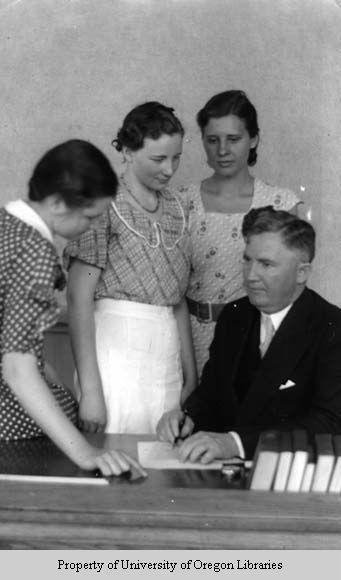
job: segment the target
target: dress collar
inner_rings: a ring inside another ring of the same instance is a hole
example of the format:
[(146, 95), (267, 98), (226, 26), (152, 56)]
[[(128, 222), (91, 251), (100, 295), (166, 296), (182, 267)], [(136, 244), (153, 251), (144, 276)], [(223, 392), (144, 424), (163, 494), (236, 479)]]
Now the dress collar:
[(129, 229), (138, 236), (144, 239), (150, 247), (155, 248), (161, 244), (168, 250), (172, 249), (177, 245), (184, 235), (186, 228), (186, 216), (179, 200), (175, 193), (169, 190), (163, 190), (162, 195), (163, 213), (160, 219), (156, 221), (152, 220), (149, 216), (134, 206), (130, 204), (126, 197), (124, 187), (121, 182), (116, 196), (112, 203), (113, 208), (120, 221)]
[(53, 244), (54, 242), (52, 234), (46, 223), (35, 210), (31, 207), (23, 200), (16, 200), (8, 203), (5, 207), (6, 211), (24, 222), (38, 231), (42, 236)]

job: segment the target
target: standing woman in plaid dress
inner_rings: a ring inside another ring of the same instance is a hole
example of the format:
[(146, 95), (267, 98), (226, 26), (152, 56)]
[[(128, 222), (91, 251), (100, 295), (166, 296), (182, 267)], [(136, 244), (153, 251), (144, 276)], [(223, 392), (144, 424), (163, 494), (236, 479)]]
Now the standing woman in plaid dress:
[(186, 204), (182, 205), (178, 197), (166, 187), (179, 164), (184, 130), (172, 109), (157, 102), (148, 102), (134, 108), (126, 117), (113, 144), (123, 155), (126, 169), (120, 179), (118, 193), (107, 212), (79, 240), (68, 245), (65, 253), (69, 268), (68, 301), (72, 342), (75, 355), (80, 391), (80, 416), (84, 428), (90, 431), (105, 430), (109, 432), (134, 433), (154, 433), (162, 413), (178, 407), (195, 386), (196, 375), (187, 306), (184, 297), (188, 282), (190, 263)]
[(129, 469), (131, 463), (137, 464), (123, 453), (95, 448), (89, 444), (76, 427), (77, 417), (77, 404), (69, 391), (59, 382), (55, 372), (43, 361), (43, 333), (57, 321), (59, 310), (55, 296), (55, 289), (62, 289), (65, 281), (53, 242), (54, 234), (70, 239), (82, 234), (89, 226), (92, 220), (100, 215), (106, 208), (116, 190), (117, 178), (105, 156), (94, 146), (84, 141), (72, 140), (53, 148), (44, 155), (35, 168), (29, 183), (28, 199), (13, 201), (0, 210), (0, 441), (9, 441), (39, 437), (45, 434), (81, 468), (90, 470), (99, 468), (104, 475), (118, 474)]

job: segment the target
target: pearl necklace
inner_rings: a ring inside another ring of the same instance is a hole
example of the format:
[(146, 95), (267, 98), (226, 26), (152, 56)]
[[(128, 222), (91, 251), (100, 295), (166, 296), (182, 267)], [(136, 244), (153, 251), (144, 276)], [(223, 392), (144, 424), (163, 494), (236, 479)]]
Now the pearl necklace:
[(121, 181), (129, 194), (143, 210), (149, 213), (153, 214), (157, 212), (160, 206), (160, 192), (156, 192), (156, 206), (154, 209), (150, 209), (144, 206), (134, 194), (127, 184), (123, 176), (121, 176)]
[(179, 200), (175, 194), (173, 194), (178, 206), (182, 219), (182, 224), (181, 233), (172, 245), (168, 246), (167, 245), (164, 240), (162, 230), (158, 222), (153, 222), (152, 226), (155, 232), (156, 238), (156, 243), (150, 243), (146, 236), (142, 233), (134, 229), (128, 222), (121, 214), (113, 199), (111, 202), (112, 206), (116, 214), (123, 224), (132, 232), (136, 235), (144, 240), (150, 248), (154, 249), (160, 247), (161, 243), (166, 250), (173, 250), (178, 244), (182, 238), (185, 232), (186, 228), (186, 219), (184, 211), (181, 204)]

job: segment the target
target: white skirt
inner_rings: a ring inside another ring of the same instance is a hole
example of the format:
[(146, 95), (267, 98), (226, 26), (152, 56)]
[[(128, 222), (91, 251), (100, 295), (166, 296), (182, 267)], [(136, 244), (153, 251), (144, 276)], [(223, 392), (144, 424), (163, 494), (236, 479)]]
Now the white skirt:
[(102, 299), (95, 302), (95, 319), (97, 358), (101, 377), (108, 418), (105, 432), (120, 433), (155, 433), (157, 423), (164, 412), (180, 406), (180, 392), (183, 384), (179, 335), (173, 308), (111, 299)]

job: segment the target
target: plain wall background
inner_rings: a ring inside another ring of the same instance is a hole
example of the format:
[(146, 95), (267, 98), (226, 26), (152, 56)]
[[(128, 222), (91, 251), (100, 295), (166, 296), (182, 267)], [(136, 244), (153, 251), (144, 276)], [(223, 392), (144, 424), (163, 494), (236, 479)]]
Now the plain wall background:
[(180, 169), (174, 179), (175, 184), (199, 180), (208, 172), (194, 117), (199, 108), (216, 92), (233, 88), (244, 89), (258, 110), (261, 133), (258, 161), (253, 172), (268, 182), (292, 188), (305, 202), (304, 210), (317, 228), (319, 249), (311, 285), (330, 300), (341, 305), (341, 229), (339, 225), (341, 211), (340, 190), (341, 155), (341, 8), (338, 0), (0, 0), (0, 67), (1, 71), (0, 116), (1, 131), (0, 154), (1, 205), (10, 199), (26, 196), (26, 184), (33, 166), (44, 151), (62, 140), (75, 137), (91, 140), (108, 155), (116, 168), (120, 170), (120, 157), (110, 145), (124, 116), (134, 105), (153, 98), (175, 107), (187, 130), (184, 152)]

